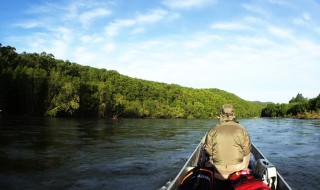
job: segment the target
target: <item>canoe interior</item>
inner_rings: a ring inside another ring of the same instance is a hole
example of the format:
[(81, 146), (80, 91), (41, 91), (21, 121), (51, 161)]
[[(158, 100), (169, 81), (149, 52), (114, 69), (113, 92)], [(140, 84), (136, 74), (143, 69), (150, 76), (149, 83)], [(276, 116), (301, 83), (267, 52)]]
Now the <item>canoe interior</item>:
[[(189, 171), (196, 166), (197, 166), (198, 161), (202, 145), (204, 144), (206, 135), (205, 135), (200, 142), (196, 148), (182, 168), (178, 174), (168, 187), (167, 189), (170, 190), (175, 190), (180, 184), (180, 183), (187, 173)], [(277, 172), (278, 183), (277, 184), (277, 190), (291, 190), (290, 186), (286, 183), (282, 176)], [(266, 159), (267, 160), (265, 156), (257, 149), (253, 143), (252, 144), (252, 148), (251, 153), (254, 158), (254, 160), (262, 159)]]

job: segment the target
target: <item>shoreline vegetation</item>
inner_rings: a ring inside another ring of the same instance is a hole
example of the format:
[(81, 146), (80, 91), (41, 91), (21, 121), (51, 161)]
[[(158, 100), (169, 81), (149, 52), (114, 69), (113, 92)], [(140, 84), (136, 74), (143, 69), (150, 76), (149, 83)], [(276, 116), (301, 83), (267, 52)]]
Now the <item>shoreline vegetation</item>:
[(237, 111), (237, 118), (272, 117), (315, 118), (320, 118), (320, 95), (313, 99), (306, 99), (300, 93), (287, 104), (280, 104), (246, 101), (236, 95), (216, 88), (204, 89), (198, 89), (134, 78), (120, 74), (113, 70), (99, 69), (66, 61), (55, 59), (54, 55), (45, 53), (17, 53), (15, 47), (0, 45), (0, 106), (1, 114), (27, 114), (36, 116), (55, 117), (81, 117), (132, 118), (180, 118), (195, 119), (218, 118), (222, 104), (231, 103)]
[(310, 99), (303, 97), (303, 95), (299, 93), (298, 93), (296, 97), (294, 97), (290, 100), (288, 104), (269, 104), (264, 108), (262, 109), (261, 113), (261, 117), (274, 117), (286, 118), (307, 119), (320, 119), (320, 94), (315, 98)]

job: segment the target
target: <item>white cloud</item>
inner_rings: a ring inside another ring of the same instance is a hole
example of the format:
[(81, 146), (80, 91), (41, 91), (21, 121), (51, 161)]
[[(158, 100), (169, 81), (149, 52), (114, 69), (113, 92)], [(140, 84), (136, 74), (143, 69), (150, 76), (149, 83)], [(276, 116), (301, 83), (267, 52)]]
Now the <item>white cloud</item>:
[(168, 11), (161, 9), (156, 9), (146, 14), (142, 14), (137, 16), (135, 20), (139, 23), (145, 24), (146, 23), (154, 23), (164, 19), (169, 13), (168, 12)]
[(292, 30), (278, 27), (274, 26), (269, 26), (268, 29), (268, 31), (276, 37), (286, 39), (292, 39), (294, 38), (292, 32)]
[(179, 0), (181, 1), (175, 0), (166, 0), (162, 1), (163, 4), (173, 9), (185, 9), (196, 8), (203, 7), (207, 5), (212, 4), (216, 2), (216, 0)]
[(204, 47), (209, 44), (216, 42), (214, 41), (219, 41), (223, 39), (221, 36), (205, 33), (197, 33), (199, 34), (195, 34), (193, 37), (189, 37), (188, 40), (187, 39), (185, 43), (184, 41), (185, 46), (189, 48), (200, 48)]
[(96, 9), (84, 12), (83, 13), (79, 15), (80, 20), (79, 21), (85, 26), (89, 26), (93, 20), (99, 18), (99, 17), (103, 17), (107, 16), (111, 14), (111, 11), (107, 9), (99, 8)]
[(263, 7), (256, 4), (248, 4), (244, 3), (246, 4), (242, 4), (242, 8), (243, 7), (247, 10), (251, 12), (262, 16), (266, 18), (269, 18), (270, 17), (270, 13), (264, 8)]
[(75, 48), (75, 61), (79, 63), (79, 62), (84, 63), (88, 63), (92, 64), (95, 60), (97, 58), (97, 54), (93, 53), (94, 52), (86, 51), (88, 50), (84, 47), (79, 47)]
[(145, 32), (146, 31), (144, 27), (136, 27), (138, 28), (134, 28), (131, 32), (131, 34), (140, 34)]
[(71, 29), (67, 27), (59, 26), (55, 27), (57, 28), (51, 28), (51, 32), (52, 31), (54, 36), (59, 39), (61, 39), (61, 40), (66, 42), (71, 41), (74, 37), (74, 31)]
[(88, 35), (87, 34), (80, 36), (80, 38), (81, 42), (85, 44), (88, 43), (95, 43), (102, 42), (104, 39), (99, 35)]
[(29, 10), (26, 11), (27, 14), (37, 17), (36, 21), (26, 21), (25, 24), (19, 24), (22, 26), (31, 28), (32, 27), (39, 27), (48, 28), (48, 27), (52, 28), (58, 25), (68, 25), (76, 23), (81, 23), (82, 27), (89, 27), (93, 21), (97, 20), (98, 18), (102, 18), (110, 15), (111, 11), (109, 8), (109, 3), (106, 3), (99, 1), (94, 0), (89, 3), (85, 1), (80, 0), (78, 1), (64, 1), (60, 3), (44, 2), (42, 4), (38, 4), (34, 6)]
[(269, 3), (279, 5), (288, 5), (290, 1), (286, 0), (268, 0)]
[(133, 26), (136, 24), (136, 21), (131, 19), (120, 19), (122, 20), (117, 20), (107, 26), (105, 29), (107, 36), (112, 37), (118, 35), (120, 29), (121, 30), (123, 28)]
[(102, 48), (103, 51), (109, 53), (107, 52), (111, 52), (115, 50), (116, 49), (116, 45), (113, 43), (107, 43), (103, 45)]
[(266, 38), (268, 37), (260, 36), (253, 37), (251, 36), (238, 36), (236, 40), (241, 44), (246, 44), (253, 48), (257, 48), (257, 46), (264, 47), (275, 45), (275, 42), (270, 39)]
[(251, 30), (251, 27), (248, 26), (244, 24), (233, 22), (222, 22), (220, 23), (215, 23), (210, 26), (210, 28), (214, 29), (227, 30)]
[(15, 24), (14, 25), (14, 26), (23, 28), (25, 29), (29, 29), (39, 27), (45, 26), (44, 25), (42, 21), (38, 21), (32, 20), (33, 21), (28, 21)]
[(56, 3), (52, 3), (47, 1), (48, 2), (45, 2), (31, 6), (30, 8), (25, 11), (28, 14), (43, 14), (54, 13), (52, 12), (57, 13), (64, 9), (65, 7), (65, 5), (61, 6), (60, 5)]
[(144, 14), (140, 14), (131, 19), (119, 19), (109, 24), (105, 27), (106, 35), (110, 37), (113, 37), (117, 35), (124, 29), (130, 29), (130, 31), (133, 31), (133, 34), (144, 32), (147, 25), (154, 24), (161, 21), (166, 21), (164, 20), (170, 21), (179, 17), (180, 16), (176, 13), (172, 13), (162, 9), (154, 9)]
[(263, 23), (263, 20), (261, 18), (252, 16), (245, 16), (244, 19), (245, 22), (252, 24), (259, 24)]
[(303, 25), (308, 24), (309, 21), (311, 21), (311, 17), (310, 14), (306, 13), (305, 13), (300, 16), (294, 19), (293, 18), (293, 23), (297, 25)]

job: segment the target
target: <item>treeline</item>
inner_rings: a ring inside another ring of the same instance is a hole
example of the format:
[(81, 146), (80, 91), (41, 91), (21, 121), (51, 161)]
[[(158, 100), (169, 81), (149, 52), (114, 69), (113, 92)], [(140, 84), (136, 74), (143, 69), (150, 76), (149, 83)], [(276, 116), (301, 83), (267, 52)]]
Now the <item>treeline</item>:
[(221, 106), (226, 103), (230, 103), (234, 105), (238, 117), (255, 117), (260, 116), (262, 108), (266, 105), (259, 103), (246, 101), (233, 94), (217, 89), (196, 89), (184, 87), (173, 84), (168, 84), (137, 79), (122, 75), (117, 72), (112, 70), (98, 69), (69, 62), (55, 59), (53, 55), (44, 52), (40, 54), (36, 53), (17, 53), (15, 48), (10, 46), (2, 46), (0, 43), (0, 109), (7, 113), (22, 114), (29, 114), (42, 116), (61, 117), (127, 117), (142, 118), (146, 117), (151, 118), (218, 118)]
[(313, 119), (320, 118), (320, 94), (315, 98), (309, 99), (305, 98), (302, 94), (298, 93), (297, 96), (292, 98), (289, 102), (289, 104), (268, 104), (263, 110), (262, 108), (261, 116), (264, 117), (290, 117), (304, 119)]

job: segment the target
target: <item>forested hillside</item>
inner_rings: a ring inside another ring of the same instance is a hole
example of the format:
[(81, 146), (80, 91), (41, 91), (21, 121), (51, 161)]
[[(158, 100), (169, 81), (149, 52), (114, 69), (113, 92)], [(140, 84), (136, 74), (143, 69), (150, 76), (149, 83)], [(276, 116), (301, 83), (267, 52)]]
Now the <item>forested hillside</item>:
[(39, 54), (35, 53), (17, 53), (14, 47), (0, 45), (0, 108), (4, 113), (23, 114), (29, 114), (43, 116), (86, 117), (134, 117), (141, 118), (145, 117), (152, 118), (218, 118), (221, 106), (226, 103), (230, 103), (234, 105), (238, 117), (253, 117), (260, 116), (261, 111), (265, 104), (246, 101), (233, 94), (217, 89), (196, 89), (184, 87), (177, 85), (149, 81), (133, 78), (119, 74), (117, 71), (94, 68), (56, 59), (52, 54), (43, 53)]

